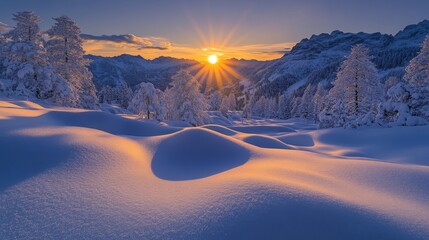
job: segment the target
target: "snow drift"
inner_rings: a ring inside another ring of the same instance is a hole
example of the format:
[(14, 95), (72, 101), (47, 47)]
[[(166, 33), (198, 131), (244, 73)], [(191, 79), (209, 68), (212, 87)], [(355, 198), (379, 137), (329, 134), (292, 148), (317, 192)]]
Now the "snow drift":
[[(429, 224), (426, 218), (429, 214), (429, 170), (427, 163), (429, 126), (382, 129), (347, 130), (343, 129), (311, 130), (298, 121), (259, 121), (257, 126), (243, 124), (229, 127), (214, 125), (197, 128), (176, 128), (127, 119), (103, 112), (45, 108), (26, 102), (0, 101), (0, 236), (4, 239), (236, 239), (240, 238), (257, 239), (429, 239)], [(283, 149), (279, 146), (288, 146), (293, 149)]]

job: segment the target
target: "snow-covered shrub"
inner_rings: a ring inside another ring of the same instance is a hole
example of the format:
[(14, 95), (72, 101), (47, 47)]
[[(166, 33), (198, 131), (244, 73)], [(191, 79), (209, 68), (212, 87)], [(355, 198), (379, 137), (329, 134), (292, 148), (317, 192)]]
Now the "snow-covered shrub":
[(164, 111), (162, 107), (160, 99), (161, 92), (158, 88), (157, 90), (152, 83), (148, 83), (142, 82), (139, 86), (134, 95), (134, 96), (130, 102), (128, 108), (132, 112), (137, 113), (141, 119), (151, 119), (151, 116), (160, 121), (163, 120), (164, 115)]

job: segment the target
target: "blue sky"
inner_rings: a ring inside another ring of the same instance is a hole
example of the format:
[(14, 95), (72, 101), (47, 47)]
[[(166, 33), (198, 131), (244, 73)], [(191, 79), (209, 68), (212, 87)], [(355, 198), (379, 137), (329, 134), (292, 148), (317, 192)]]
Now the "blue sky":
[(88, 40), (87, 49), (103, 55), (114, 55), (123, 52), (145, 55), (152, 59), (158, 55), (187, 56), (193, 52), (204, 49), (208, 52), (216, 52), (230, 56), (235, 54), (242, 55), (234, 57), (258, 58), (262, 59), (279, 57), (282, 51), (303, 38), (316, 34), (336, 30), (351, 32), (380, 32), (394, 34), (407, 25), (419, 22), (429, 17), (429, 1), (425, 0), (363, 0), (359, 1), (309, 0), (294, 1), (286, 0), (218, 0), (214, 1), (194, 0), (123, 0), (119, 1), (107, 0), (71, 0), (67, 1), (41, 0), (14, 0), (10, 1), (0, 0), (0, 23), (13, 24), (11, 17), (14, 12), (28, 10), (36, 12), (43, 20), (41, 27), (47, 29), (52, 23), (51, 17), (65, 14), (75, 19), (82, 29), (83, 33), (96, 36), (130, 34), (156, 47), (158, 43), (167, 48), (138, 48), (138, 51), (130, 45), (107, 42), (103, 44), (96, 40)]

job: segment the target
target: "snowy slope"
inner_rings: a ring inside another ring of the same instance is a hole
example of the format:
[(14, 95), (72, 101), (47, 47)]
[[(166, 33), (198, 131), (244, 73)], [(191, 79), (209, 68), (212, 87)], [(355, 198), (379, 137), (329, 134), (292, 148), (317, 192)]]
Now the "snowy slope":
[(339, 31), (334, 31), (330, 34), (324, 33), (318, 35), (314, 35), (307, 39), (303, 39), (293, 47), (291, 51), (281, 58), (272, 62), (258, 71), (251, 79), (256, 85), (260, 87), (265, 94), (272, 95), (285, 90), (292, 86), (298, 82), (316, 84), (321, 81), (332, 82), (335, 78), (335, 74), (340, 64), (349, 53), (352, 47), (357, 44), (363, 44), (370, 49), (370, 54), (375, 57), (373, 60), (379, 70), (383, 81), (389, 76), (393, 75), (399, 77), (403, 74), (404, 68), (413, 57), (417, 54), (424, 39), (429, 33), (429, 19), (416, 24), (408, 26), (394, 36), (386, 34), (376, 33), (346, 33)]
[(100, 89), (105, 85), (116, 86), (123, 82), (125, 82), (132, 87), (142, 82), (151, 82), (158, 88), (164, 89), (171, 80), (171, 78), (176, 72), (182, 68), (188, 68), (194, 65), (198, 64), (198, 62), (191, 60), (162, 57), (152, 60), (145, 59), (140, 56), (135, 56), (124, 54), (116, 57), (103, 57), (90, 55), (85, 56), (92, 61), (89, 68), (93, 74), (93, 80), (97, 88)]
[(320, 130), (307, 130), (315, 127), (297, 119), (285, 121), (253, 120), (238, 122), (231, 126), (209, 125), (197, 128), (175, 128), (148, 122), (140, 122), (101, 112), (75, 109), (59, 109), (45, 108), (35, 103), (23, 101), (0, 101), (0, 237), (4, 239), (268, 239), (429, 239), (429, 162), (426, 157), (429, 153), (429, 126), (385, 129), (346, 130), (342, 129)]

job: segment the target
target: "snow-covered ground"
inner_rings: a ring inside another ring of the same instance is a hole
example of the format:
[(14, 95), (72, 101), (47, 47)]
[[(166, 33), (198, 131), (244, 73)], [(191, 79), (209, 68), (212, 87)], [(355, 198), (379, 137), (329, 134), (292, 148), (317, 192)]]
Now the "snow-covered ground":
[(283, 121), (257, 119), (233, 122), (227, 126), (215, 124), (191, 128), (175, 127), (149, 122), (138, 121), (104, 112), (72, 109), (45, 108), (33, 102), (4, 100), (0, 104), (0, 239), (321, 239), (429, 239), (429, 126), (350, 130), (344, 129), (316, 130), (315, 126), (298, 119)]

